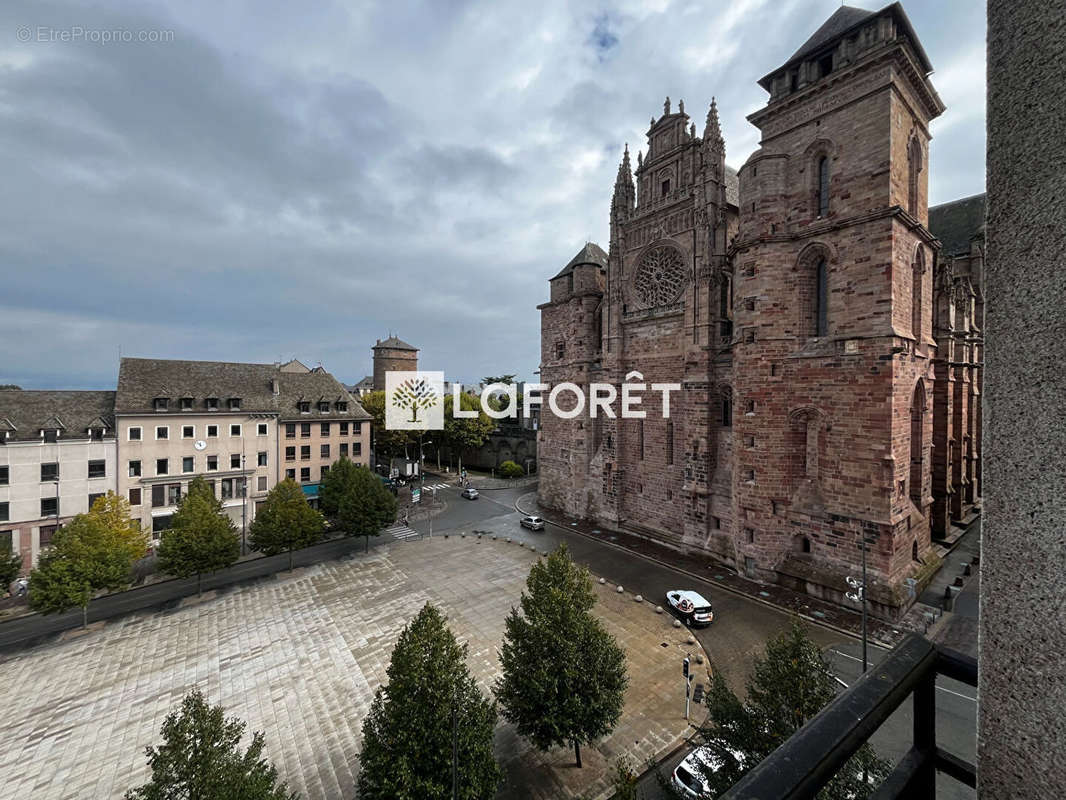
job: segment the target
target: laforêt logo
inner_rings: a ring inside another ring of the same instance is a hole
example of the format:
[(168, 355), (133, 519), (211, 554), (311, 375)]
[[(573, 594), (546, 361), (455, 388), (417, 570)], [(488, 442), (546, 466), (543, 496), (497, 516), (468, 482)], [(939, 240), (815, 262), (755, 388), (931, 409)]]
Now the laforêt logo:
[(386, 376), (386, 404), (385, 427), (390, 430), (439, 430), (444, 428), (444, 373), (439, 371), (387, 371)]

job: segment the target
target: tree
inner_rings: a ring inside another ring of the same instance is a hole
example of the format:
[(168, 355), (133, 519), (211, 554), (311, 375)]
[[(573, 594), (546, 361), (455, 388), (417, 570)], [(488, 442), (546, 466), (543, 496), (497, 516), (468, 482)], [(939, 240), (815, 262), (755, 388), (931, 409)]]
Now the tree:
[(0, 547), (0, 584), (5, 592), (21, 573), (23, 560), (21, 553), (14, 553), (10, 544), (6, 542), (3, 547)]
[(307, 547), (319, 541), (325, 533), (325, 522), (322, 514), (310, 506), (300, 486), (293, 479), (286, 479), (275, 486), (268, 494), (249, 529), (251, 545), (268, 556), (287, 551), (289, 555), (289, 570), (293, 568), (292, 552), (296, 549)]
[(289, 792), (285, 782), (279, 781), (276, 767), (263, 758), (264, 733), (254, 732), (249, 748), (242, 753), (239, 746), (246, 724), (236, 718), (225, 719), (223, 706), (209, 706), (199, 689), (195, 689), (183, 699), (180, 712), (171, 712), (164, 720), (160, 731), (165, 743), (160, 747), (147, 746), (146, 753), (152, 776), (147, 783), (126, 793), (125, 800), (298, 800), (298, 794)]
[(0, 384), (0, 390), (21, 390), (21, 386), (13, 384)]
[(495, 376), (486, 376), (482, 378), (481, 383), (482, 387), (497, 383), (502, 384), (509, 385), (514, 383), (515, 374), (505, 374), (507, 375)]
[(129, 506), (125, 499), (110, 492), (95, 503), (88, 513), (78, 515), (56, 532), (51, 548), (40, 557), (38, 566), (30, 575), (30, 607), (43, 613), (60, 613), (79, 606), (83, 613), (83, 626), (87, 625), (87, 607), (93, 596), (101, 590), (116, 591), (128, 587), (133, 562), (144, 555), (147, 548), (147, 539), (136, 521), (131, 520)]
[(522, 477), (524, 474), (524, 469), (514, 461), (507, 460), (500, 465), (498, 472), (501, 477), (507, 479)]
[(542, 751), (569, 743), (574, 748), (577, 767), (581, 766), (580, 745), (609, 734), (621, 716), (627, 679), (624, 653), (601, 623), (590, 613), (596, 600), (589, 571), (573, 563), (565, 546), (561, 546), (546, 559), (532, 566), (520, 603), (521, 613), (515, 607), (506, 621), (501, 657), (502, 677), (497, 681), (496, 694), (505, 718), (514, 723), (518, 731)]
[(467, 448), (479, 448), (496, 427), (496, 422), (482, 410), (479, 399), (463, 393), (460, 396), (460, 409), (466, 411), (477, 410), (477, 416), (470, 418), (455, 418), (453, 413), (454, 395), (445, 396), (444, 419), (444, 428), (441, 438), (451, 451), (457, 454), (459, 471), (462, 471), (462, 451)]
[(494, 796), (500, 779), (500, 770), (494, 759), (493, 742), (497, 714), (494, 704), (482, 694), (466, 665), (467, 645), (460, 645), (447, 627), (443, 614), (427, 603), (400, 635), (387, 670), (388, 684), (378, 688), (363, 726), (363, 741), (358, 782), (360, 800), (431, 800), (455, 797), (464, 800), (480, 800)]
[(369, 537), (379, 535), (384, 527), (396, 520), (397, 500), (377, 476), (366, 467), (356, 464), (343, 457), (332, 465), (319, 487), (319, 500), (321, 509), (336, 527), (350, 536), (365, 536), (367, 552), (369, 545)]
[(371, 415), (375, 454), (383, 456), (406, 454), (408, 446), (417, 441), (418, 437), (418, 431), (404, 430), (388, 430), (385, 425), (385, 419), (386, 397), (384, 391), (368, 392), (360, 400), (364, 409)]
[(202, 575), (228, 567), (236, 562), (240, 554), (240, 540), (234, 524), (224, 512), (221, 502), (217, 499), (212, 488), (201, 475), (190, 481), (187, 493), (179, 502), (178, 508), (172, 518), (171, 527), (163, 533), (158, 552), (160, 570), (180, 578), (197, 577), (198, 594), (202, 593)]
[[(757, 657), (746, 685), (747, 697), (742, 702), (728, 686), (721, 672), (714, 671), (706, 700), (709, 711), (707, 721), (699, 733), (699, 741), (716, 755), (722, 766), (714, 771), (704, 770), (711, 797), (723, 793), (821, 710), (836, 694), (833, 675), (817, 646), (798, 622), (794, 619), (790, 628), (767, 643), (764, 656)], [(865, 743), (818, 795), (819, 800), (861, 800), (869, 796), (889, 773), (890, 765), (878, 757), (869, 745)]]
[(637, 800), (643, 795), (638, 790), (639, 778), (632, 760), (628, 755), (624, 754), (617, 758), (614, 765), (614, 773), (612, 784), (614, 791), (612, 800)]

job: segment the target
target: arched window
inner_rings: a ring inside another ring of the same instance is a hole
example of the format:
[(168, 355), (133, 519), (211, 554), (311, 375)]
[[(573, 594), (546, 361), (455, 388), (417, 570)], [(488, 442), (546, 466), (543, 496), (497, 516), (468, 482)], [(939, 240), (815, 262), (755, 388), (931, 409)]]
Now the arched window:
[(912, 334), (916, 344), (921, 343), (923, 331), (923, 286), (925, 269), (924, 252), (920, 246), (916, 253), (912, 271)]
[(922, 169), (922, 149), (917, 137), (913, 136), (908, 145), (908, 212), (914, 216), (919, 216), (919, 176)]
[(824, 258), (820, 258), (816, 264), (815, 285), (815, 328), (814, 335), (820, 337), (828, 335), (828, 284), (827, 265)]
[(827, 156), (822, 156), (818, 159), (817, 166), (817, 199), (818, 217), (824, 217), (828, 216), (829, 210), (829, 161)]
[(729, 389), (724, 389), (721, 394), (721, 409), (722, 427), (727, 428), (732, 427), (732, 393)]
[(926, 406), (926, 400), (924, 382), (919, 378), (913, 393), (911, 407), (910, 467), (909, 492), (910, 498), (918, 508), (922, 507), (924, 472), (924, 417)]
[(912, 546), (911, 557), (913, 561), (919, 561), (919, 552), (917, 539), (913, 541)]

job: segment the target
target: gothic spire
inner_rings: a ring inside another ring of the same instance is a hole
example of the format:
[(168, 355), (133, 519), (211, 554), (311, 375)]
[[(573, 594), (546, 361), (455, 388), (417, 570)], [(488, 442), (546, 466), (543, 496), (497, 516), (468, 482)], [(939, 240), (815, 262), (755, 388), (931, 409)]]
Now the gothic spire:
[(712, 97), (712, 101), (708, 112), (703, 139), (704, 145), (724, 155), (725, 149), (725, 144), (722, 136), (715, 98)]
[(631, 211), (635, 204), (635, 189), (628, 147), (628, 143), (626, 143), (622, 160), (619, 166), (612, 201), (612, 211), (622, 210)]

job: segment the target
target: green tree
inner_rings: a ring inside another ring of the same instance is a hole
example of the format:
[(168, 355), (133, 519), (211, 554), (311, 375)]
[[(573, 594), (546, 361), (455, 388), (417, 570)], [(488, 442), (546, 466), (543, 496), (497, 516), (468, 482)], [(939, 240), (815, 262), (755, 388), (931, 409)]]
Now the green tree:
[(377, 456), (384, 457), (395, 455), (406, 455), (407, 448), (418, 441), (418, 431), (404, 430), (390, 430), (385, 427), (385, 419), (386, 399), (384, 391), (368, 392), (360, 400), (363, 407), (372, 417), (372, 431), (374, 438), (374, 448)]
[[(482, 694), (466, 665), (467, 645), (460, 646), (447, 626), (443, 614), (427, 603), (400, 635), (387, 670), (388, 684), (378, 688), (364, 723), (358, 787), (360, 800), (442, 800), (453, 797), (463, 800), (481, 800), (494, 796), (501, 773), (494, 759), (493, 742), (497, 714), (494, 704)], [(453, 767), (456, 792), (452, 795)]]
[(149, 746), (145, 749), (152, 776), (147, 783), (126, 793), (125, 800), (298, 800), (298, 794), (289, 792), (285, 783), (279, 780), (276, 768), (263, 757), (264, 733), (254, 732), (249, 748), (242, 753), (239, 746), (246, 724), (235, 717), (226, 720), (222, 706), (210, 706), (197, 688), (183, 699), (180, 712), (171, 712), (160, 727), (164, 744), (158, 747)]
[(506, 374), (499, 376), (486, 376), (482, 378), (481, 385), (485, 386), (497, 383), (509, 385), (514, 383), (515, 374)]
[(440, 438), (457, 457), (459, 471), (462, 472), (462, 453), (464, 449), (480, 447), (496, 427), (496, 421), (489, 417), (481, 408), (480, 400), (463, 393), (460, 396), (460, 409), (466, 411), (477, 411), (477, 416), (470, 418), (455, 418), (453, 413), (454, 403), (454, 395), (446, 395), (444, 402), (444, 429)]
[(0, 549), (0, 586), (6, 591), (19, 575), (22, 569), (22, 555), (19, 553), (14, 553), (10, 543), (5, 543)]
[(158, 552), (160, 571), (181, 578), (196, 576), (199, 595), (202, 591), (202, 575), (234, 565), (240, 554), (240, 540), (234, 524), (224, 512), (221, 502), (217, 499), (212, 488), (201, 475), (190, 481), (187, 493), (179, 502), (178, 508), (171, 520), (171, 527), (163, 533)]
[(79, 606), (83, 613), (83, 626), (87, 625), (87, 607), (93, 596), (100, 591), (117, 591), (129, 586), (132, 563), (146, 553), (147, 539), (137, 523), (129, 518), (129, 506), (125, 499), (110, 492), (95, 503), (88, 513), (78, 515), (56, 532), (50, 549), (41, 556), (37, 567), (30, 575), (30, 607), (43, 613), (60, 613)]
[(379, 535), (384, 527), (395, 521), (397, 512), (397, 500), (377, 476), (369, 469), (343, 458), (333, 464), (319, 486), (319, 502), (323, 512), (339, 530), (350, 536), (366, 536), (366, 547), (368, 552), (370, 536)]
[(524, 469), (514, 461), (507, 460), (500, 465), (498, 472), (501, 477), (507, 479), (522, 477), (524, 474)]
[(253, 548), (269, 556), (287, 551), (289, 555), (289, 570), (293, 568), (292, 554), (294, 550), (310, 546), (321, 540), (325, 531), (325, 521), (322, 514), (310, 506), (300, 486), (293, 479), (286, 479), (275, 486), (268, 494), (249, 529), (250, 541)]
[(612, 783), (614, 794), (612, 800), (638, 800), (644, 794), (638, 791), (639, 776), (632, 760), (628, 755), (623, 754), (614, 762), (614, 773)]
[[(714, 671), (706, 700), (709, 711), (706, 723), (699, 732), (699, 739), (721, 762), (720, 769), (704, 771), (711, 797), (723, 793), (785, 741), (836, 696), (834, 677), (817, 646), (798, 622), (794, 620), (788, 629), (767, 643), (764, 655), (756, 658), (746, 686), (747, 696), (743, 701), (729, 688), (721, 672)], [(869, 797), (889, 772), (890, 764), (878, 757), (867, 743), (844, 766), (818, 796), (819, 800), (860, 800)]]
[(520, 602), (521, 614), (514, 607), (506, 621), (501, 657), (502, 673), (495, 690), (505, 718), (514, 723), (518, 731), (542, 751), (568, 743), (574, 748), (577, 767), (581, 766), (580, 745), (609, 734), (621, 716), (627, 679), (624, 653), (611, 635), (591, 613), (596, 600), (589, 572), (572, 561), (565, 546), (561, 546), (544, 561), (539, 561), (532, 567)]

